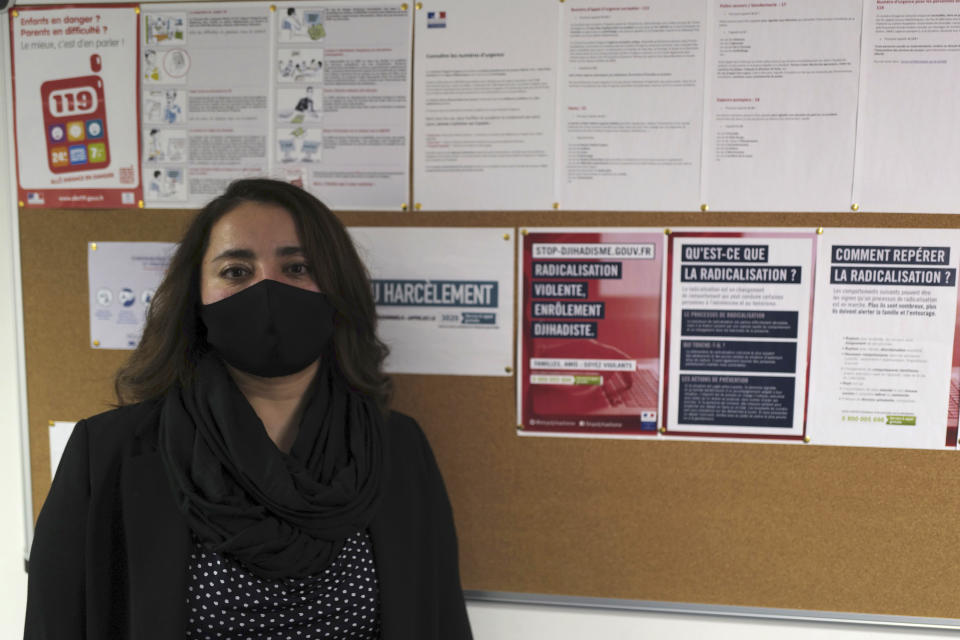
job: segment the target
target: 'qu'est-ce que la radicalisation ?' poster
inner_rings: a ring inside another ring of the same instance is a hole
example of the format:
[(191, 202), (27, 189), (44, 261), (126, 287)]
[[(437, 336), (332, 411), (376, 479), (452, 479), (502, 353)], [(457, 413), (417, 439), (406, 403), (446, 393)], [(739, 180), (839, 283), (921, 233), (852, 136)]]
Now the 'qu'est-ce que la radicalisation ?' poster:
[(669, 349), (667, 358), (668, 384), (664, 403), (666, 434), (693, 437), (727, 437), (801, 440), (804, 436), (807, 379), (816, 242), (816, 233), (750, 230), (677, 232), (670, 236), (668, 254), (667, 330)]
[(518, 424), (523, 435), (542, 434), (592, 436), (655, 436), (658, 427), (661, 338), (660, 325), (664, 235), (661, 229), (528, 229), (519, 246), (522, 309), (518, 356)]

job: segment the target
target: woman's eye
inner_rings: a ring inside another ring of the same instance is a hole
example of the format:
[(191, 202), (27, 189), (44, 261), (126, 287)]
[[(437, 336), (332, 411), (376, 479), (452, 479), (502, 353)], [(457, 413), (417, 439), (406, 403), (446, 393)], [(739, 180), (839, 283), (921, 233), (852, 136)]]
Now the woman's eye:
[(287, 272), (296, 275), (306, 275), (310, 273), (310, 270), (308, 265), (304, 263), (294, 263), (286, 267)]
[(227, 267), (220, 272), (221, 277), (229, 279), (236, 279), (244, 277), (247, 273), (247, 269), (243, 267), (237, 266), (231, 266)]

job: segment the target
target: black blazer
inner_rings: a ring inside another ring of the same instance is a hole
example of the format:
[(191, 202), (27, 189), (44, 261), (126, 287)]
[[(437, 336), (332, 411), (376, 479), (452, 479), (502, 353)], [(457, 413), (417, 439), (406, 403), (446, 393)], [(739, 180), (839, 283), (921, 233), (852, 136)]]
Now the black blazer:
[[(178, 510), (156, 444), (161, 401), (152, 401), (113, 410), (78, 423), (69, 441), (47, 499), (37, 521), (30, 559), (25, 640), (173, 640), (186, 637), (187, 566), (192, 544), (187, 524)], [(384, 433), (385, 466), (382, 503), (369, 527), (380, 586), (382, 640), (416, 639), (455, 640), (471, 638), (459, 577), (456, 539), (448, 497), (429, 445), (415, 420), (392, 412)]]

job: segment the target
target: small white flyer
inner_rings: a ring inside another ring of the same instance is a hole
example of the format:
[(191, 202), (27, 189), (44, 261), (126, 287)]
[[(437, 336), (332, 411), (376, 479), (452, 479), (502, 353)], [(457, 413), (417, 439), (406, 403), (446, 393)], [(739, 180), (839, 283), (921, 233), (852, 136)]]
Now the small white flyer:
[(92, 348), (105, 349), (134, 349), (139, 342), (147, 312), (155, 291), (162, 279), (176, 245), (168, 242), (88, 242), (88, 294), (90, 314), (90, 339)]

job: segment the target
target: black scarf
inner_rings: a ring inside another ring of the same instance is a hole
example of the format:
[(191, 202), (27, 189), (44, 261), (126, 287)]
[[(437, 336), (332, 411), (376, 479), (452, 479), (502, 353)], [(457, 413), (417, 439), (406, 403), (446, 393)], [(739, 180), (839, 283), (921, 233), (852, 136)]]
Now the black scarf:
[(174, 387), (165, 397), (160, 424), (160, 451), (180, 509), (195, 534), (207, 548), (232, 556), (262, 577), (302, 577), (319, 573), (337, 556), (346, 537), (370, 524), (379, 500), (382, 465), (382, 414), (371, 400), (349, 390), (328, 356), (323, 358), (291, 452), (285, 455), (273, 444), (263, 425), (218, 358), (210, 352), (202, 358), (190, 387)]

